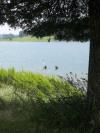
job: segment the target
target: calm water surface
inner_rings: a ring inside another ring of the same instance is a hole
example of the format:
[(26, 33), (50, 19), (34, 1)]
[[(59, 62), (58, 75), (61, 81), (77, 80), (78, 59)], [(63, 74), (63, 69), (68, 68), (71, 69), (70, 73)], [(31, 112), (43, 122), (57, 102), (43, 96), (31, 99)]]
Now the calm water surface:
[[(83, 73), (87, 73), (88, 69), (89, 47), (89, 42), (85, 43), (73, 42), (49, 42), (51, 43), (45, 42), (39, 42), (33, 43), (27, 42), (23, 43), (19, 42), (0, 42), (0, 66), (4, 68), (9, 68), (13, 67), (17, 69), (18, 70), (24, 70), (36, 72), (40, 73), (51, 74), (55, 74), (64, 75), (67, 73), (71, 72), (80, 74)], [(47, 66), (47, 70), (45, 70), (42, 68), (46, 65)], [(57, 70), (55, 70), (55, 66), (57, 66), (60, 68)]]

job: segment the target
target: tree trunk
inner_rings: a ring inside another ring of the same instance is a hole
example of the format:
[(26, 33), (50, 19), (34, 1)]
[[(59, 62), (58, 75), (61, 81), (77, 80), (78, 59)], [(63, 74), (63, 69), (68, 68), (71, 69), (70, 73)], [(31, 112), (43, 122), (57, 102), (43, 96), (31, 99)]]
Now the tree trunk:
[(90, 0), (89, 5), (90, 24), (90, 53), (89, 64), (88, 81), (88, 91), (87, 93), (88, 99), (90, 110), (94, 111), (93, 112), (92, 117), (93, 115), (92, 119), (94, 120), (95, 125), (96, 125), (100, 126), (100, 0)]

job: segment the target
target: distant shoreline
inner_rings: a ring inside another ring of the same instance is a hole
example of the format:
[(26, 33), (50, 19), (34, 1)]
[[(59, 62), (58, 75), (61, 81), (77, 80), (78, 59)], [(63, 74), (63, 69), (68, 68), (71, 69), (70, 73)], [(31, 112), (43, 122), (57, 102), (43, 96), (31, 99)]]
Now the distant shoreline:
[(54, 41), (54, 37), (53, 36), (49, 37), (38, 38), (29, 36), (24, 36), (26, 37), (18, 37), (10, 38), (6, 38), (0, 39), (0, 42), (47, 42)]

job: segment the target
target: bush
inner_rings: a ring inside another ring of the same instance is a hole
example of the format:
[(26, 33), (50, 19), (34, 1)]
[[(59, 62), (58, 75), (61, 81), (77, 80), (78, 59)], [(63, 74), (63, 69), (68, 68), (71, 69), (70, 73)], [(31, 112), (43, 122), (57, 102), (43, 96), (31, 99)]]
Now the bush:
[(85, 115), (85, 98), (84, 96), (80, 96), (76, 94), (76, 95), (71, 96), (67, 97), (61, 97), (57, 99), (51, 99), (49, 102), (45, 103), (45, 102), (40, 100), (39, 102), (39, 99), (35, 106), (34, 104), (33, 114), (31, 118), (34, 119), (32, 120), (38, 123), (41, 123), (46, 126), (49, 127), (63, 128), (68, 127), (66, 128), (70, 127), (73, 128), (82, 126), (83, 123), (86, 122), (87, 119)]

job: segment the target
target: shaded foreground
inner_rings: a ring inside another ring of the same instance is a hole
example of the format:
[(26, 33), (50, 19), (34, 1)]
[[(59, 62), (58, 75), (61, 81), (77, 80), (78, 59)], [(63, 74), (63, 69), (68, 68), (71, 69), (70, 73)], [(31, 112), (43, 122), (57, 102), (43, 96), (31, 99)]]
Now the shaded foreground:
[(90, 113), (87, 113), (86, 108), (86, 93), (81, 90), (79, 90), (73, 87), (66, 81), (62, 80), (57, 77), (49, 77), (37, 74), (34, 74), (30, 72), (17, 72), (13, 69), (3, 70), (5, 69), (0, 69), (0, 133), (82, 133), (92, 133), (92, 125), (88, 123)]

